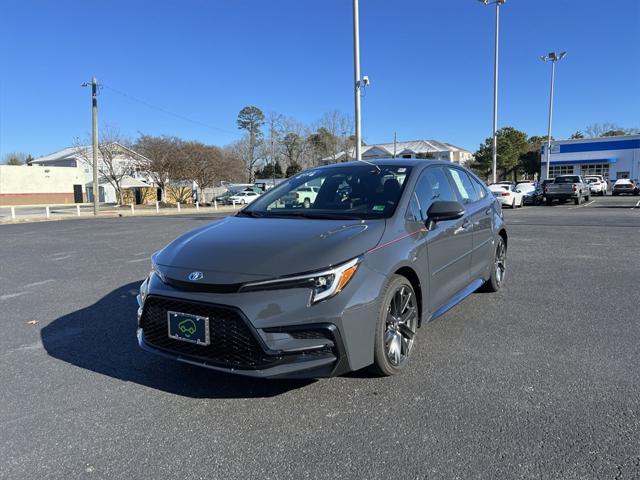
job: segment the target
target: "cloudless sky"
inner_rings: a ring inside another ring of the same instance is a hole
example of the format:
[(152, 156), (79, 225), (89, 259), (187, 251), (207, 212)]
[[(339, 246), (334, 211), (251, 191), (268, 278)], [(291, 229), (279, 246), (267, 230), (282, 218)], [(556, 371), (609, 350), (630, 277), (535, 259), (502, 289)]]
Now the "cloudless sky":
[[(240, 138), (235, 122), (239, 109), (249, 104), (314, 123), (324, 112), (336, 109), (353, 114), (352, 0), (2, 0), (0, 11), (0, 155), (19, 150), (38, 156), (72, 145), (75, 136), (85, 140), (90, 132), (90, 90), (79, 87), (94, 74), (105, 87), (101, 90), (99, 122), (115, 126), (133, 139), (140, 133), (173, 135), (223, 145)], [(400, 140), (432, 138), (474, 150), (491, 133), (492, 105), (494, 9), (473, 0), (360, 0), (362, 73), (372, 79), (363, 101), (363, 139), (368, 143), (391, 142), (395, 130)], [(551, 50), (568, 51), (568, 57), (558, 64), (553, 136), (560, 139), (595, 122), (613, 122), (625, 127), (640, 127), (640, 0), (509, 0), (501, 10), (501, 37), (499, 126), (513, 126), (530, 134), (546, 134), (550, 67), (538, 58)], [(193, 123), (146, 106), (133, 97), (206, 125)]]

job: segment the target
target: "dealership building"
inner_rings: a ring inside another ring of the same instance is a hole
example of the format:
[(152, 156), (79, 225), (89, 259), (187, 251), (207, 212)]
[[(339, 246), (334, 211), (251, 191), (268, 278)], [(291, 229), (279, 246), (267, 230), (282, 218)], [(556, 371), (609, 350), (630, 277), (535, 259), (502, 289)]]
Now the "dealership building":
[[(570, 174), (583, 175), (602, 175), (611, 181), (623, 178), (640, 179), (640, 135), (621, 136), (557, 141), (551, 143), (549, 177), (553, 178), (558, 175)], [(546, 178), (547, 171), (546, 144), (542, 149), (542, 167), (541, 178)]]

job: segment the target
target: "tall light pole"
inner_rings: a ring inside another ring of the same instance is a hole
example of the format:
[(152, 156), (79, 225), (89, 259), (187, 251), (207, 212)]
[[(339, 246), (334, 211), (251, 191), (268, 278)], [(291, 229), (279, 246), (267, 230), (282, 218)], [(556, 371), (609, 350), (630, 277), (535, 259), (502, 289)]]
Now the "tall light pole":
[(499, 48), (499, 34), (500, 8), (507, 0), (478, 0), (485, 5), (491, 5), (495, 4), (496, 8), (495, 29), (494, 71), (494, 94), (493, 117), (493, 136), (492, 169), (492, 175), (493, 183), (497, 183), (497, 139), (498, 107), (498, 82)]
[[(98, 152), (98, 135), (97, 112), (97, 81), (94, 76), (91, 83), (92, 91), (92, 150), (93, 172), (93, 207), (94, 215), (98, 215), (99, 211), (99, 196), (98, 173), (98, 160), (97, 156)], [(80, 86), (85, 87), (90, 85), (86, 82)]]
[(359, 0), (353, 0), (353, 26), (354, 48), (354, 83), (355, 105), (355, 129), (356, 141), (355, 150), (356, 160), (362, 160), (361, 149), (362, 142), (361, 123), (361, 93), (360, 64), (359, 26)]
[(546, 179), (550, 178), (549, 174), (550, 168), (551, 133), (552, 127), (553, 106), (554, 94), (555, 72), (555, 66), (557, 62), (565, 58), (568, 52), (563, 52), (559, 54), (555, 52), (551, 52), (548, 54), (540, 57), (544, 62), (550, 61), (552, 66), (551, 73), (550, 98), (549, 104), (548, 127), (548, 134), (546, 152)]

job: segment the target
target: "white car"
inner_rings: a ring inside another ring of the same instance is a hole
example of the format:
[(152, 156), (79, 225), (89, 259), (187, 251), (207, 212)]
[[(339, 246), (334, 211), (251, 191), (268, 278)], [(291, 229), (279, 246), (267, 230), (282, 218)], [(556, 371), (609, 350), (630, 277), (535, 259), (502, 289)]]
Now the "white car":
[(513, 208), (524, 206), (524, 194), (520, 190), (516, 190), (512, 184), (501, 183), (489, 185), (489, 188), (503, 207), (506, 206)]
[(229, 197), (229, 201), (233, 204), (240, 204), (242, 205), (249, 204), (261, 195), (253, 191), (243, 191)]
[(310, 186), (302, 186), (296, 190), (297, 197), (297, 201), (299, 204), (303, 204), (305, 208), (309, 208), (315, 201), (320, 187)]
[(608, 188), (608, 184), (606, 180), (603, 176), (599, 175), (590, 175), (584, 177), (590, 188), (590, 192), (593, 194), (597, 194), (602, 196), (607, 195)]

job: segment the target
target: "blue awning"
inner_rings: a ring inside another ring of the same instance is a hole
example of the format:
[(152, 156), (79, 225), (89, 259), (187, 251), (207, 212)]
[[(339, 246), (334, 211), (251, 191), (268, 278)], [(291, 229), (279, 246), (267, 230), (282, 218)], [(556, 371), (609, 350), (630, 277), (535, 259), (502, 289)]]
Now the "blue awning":
[[(590, 159), (586, 160), (576, 159), (574, 160), (570, 159), (566, 160), (562, 159), (551, 159), (551, 164), (598, 164), (613, 163), (617, 163), (618, 159), (616, 158), (607, 158), (605, 159)], [(547, 163), (545, 158), (543, 158), (541, 163), (545, 164)]]

